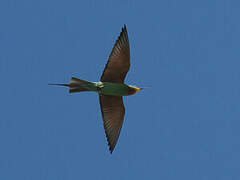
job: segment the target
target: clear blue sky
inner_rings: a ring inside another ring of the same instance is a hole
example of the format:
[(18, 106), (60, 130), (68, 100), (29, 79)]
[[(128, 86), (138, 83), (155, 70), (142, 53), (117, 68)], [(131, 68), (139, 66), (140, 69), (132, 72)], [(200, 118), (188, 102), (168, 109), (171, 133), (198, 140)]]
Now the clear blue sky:
[[(120, 180), (124, 179), (203, 180), (240, 180), (240, 48), (240, 2), (236, 0), (192, 0), (130, 1), (90, 0), (83, 1), (73, 0), (0, 0), (0, 84), (0, 180), (60, 180), (81, 179)], [(48, 82), (59, 83), (67, 83), (72, 76), (94, 81), (99, 79), (113, 45), (124, 24), (127, 25), (131, 50), (131, 67), (125, 82), (135, 85), (151, 87), (124, 99), (126, 110), (125, 120), (117, 146), (112, 155), (109, 153), (103, 127), (97, 93), (89, 93), (69, 94), (66, 88), (48, 86)]]

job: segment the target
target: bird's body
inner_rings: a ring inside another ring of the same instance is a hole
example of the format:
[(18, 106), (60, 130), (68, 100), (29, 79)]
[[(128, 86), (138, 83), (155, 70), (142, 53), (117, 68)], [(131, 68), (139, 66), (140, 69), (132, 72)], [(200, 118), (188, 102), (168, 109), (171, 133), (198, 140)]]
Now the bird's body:
[(118, 139), (121, 129), (124, 118), (125, 110), (122, 97), (123, 96), (133, 95), (142, 88), (126, 84), (124, 82), (125, 77), (129, 69), (130, 65), (130, 53), (129, 42), (127, 33), (126, 26), (124, 26), (120, 35), (117, 40), (109, 57), (108, 61), (99, 82), (92, 82), (73, 77), (70, 80), (70, 84), (50, 84), (55, 85), (65, 86), (69, 87), (69, 92), (72, 93), (86, 91), (93, 91), (98, 93), (99, 97), (102, 115), (106, 135), (108, 141), (109, 147), (111, 154), (114, 149)]
[(103, 87), (99, 92), (100, 93), (104, 95), (121, 96), (126, 96), (135, 94), (138, 90), (139, 90), (141, 89), (135, 86), (124, 84), (118, 83), (104, 82), (102, 83)]
[[(70, 88), (70, 92), (72, 87), (72, 89), (86, 89), (83, 91), (94, 91), (104, 95), (119, 96), (126, 96), (134, 94), (139, 90), (142, 89), (135, 86), (125, 84), (121, 83), (104, 82), (98, 81), (100, 82), (91, 82), (87, 81), (87, 83), (80, 82), (78, 83), (69, 84)], [(81, 79), (73, 78), (76, 80), (80, 80)]]

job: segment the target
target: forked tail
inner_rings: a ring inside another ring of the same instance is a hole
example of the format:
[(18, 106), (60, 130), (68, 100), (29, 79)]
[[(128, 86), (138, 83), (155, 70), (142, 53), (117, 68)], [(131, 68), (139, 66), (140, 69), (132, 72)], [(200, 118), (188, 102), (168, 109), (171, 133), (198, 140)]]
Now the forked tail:
[(90, 86), (88, 85), (92, 83), (91, 82), (83, 80), (73, 77), (70, 79), (70, 83), (68, 84), (59, 84), (52, 83), (48, 84), (51, 85), (64, 86), (69, 87), (69, 92), (71, 93), (85, 91), (90, 91), (88, 87)]

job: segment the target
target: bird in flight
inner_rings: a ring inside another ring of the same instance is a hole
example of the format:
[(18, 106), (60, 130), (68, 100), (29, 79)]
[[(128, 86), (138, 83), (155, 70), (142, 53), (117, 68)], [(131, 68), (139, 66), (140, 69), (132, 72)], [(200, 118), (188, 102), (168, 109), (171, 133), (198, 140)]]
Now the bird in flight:
[(130, 51), (128, 35), (125, 24), (120, 34), (116, 41), (108, 59), (108, 60), (99, 82), (92, 82), (73, 77), (70, 80), (70, 84), (48, 84), (53, 85), (65, 86), (69, 87), (69, 92), (72, 93), (86, 91), (94, 91), (99, 94), (99, 98), (103, 121), (105, 132), (107, 139), (109, 147), (110, 152), (112, 153), (116, 145), (120, 133), (124, 118), (125, 109), (122, 96), (132, 95), (142, 89), (136, 86), (125, 84), (124, 81), (125, 78), (130, 66)]

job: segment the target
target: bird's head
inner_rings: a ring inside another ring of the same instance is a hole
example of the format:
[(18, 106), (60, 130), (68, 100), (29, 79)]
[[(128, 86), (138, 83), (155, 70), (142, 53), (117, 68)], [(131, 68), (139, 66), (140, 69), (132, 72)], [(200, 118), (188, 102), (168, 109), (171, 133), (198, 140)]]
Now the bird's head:
[(129, 89), (128, 94), (131, 95), (135, 94), (137, 92), (142, 89), (144, 89), (136, 86), (130, 85), (128, 85)]

